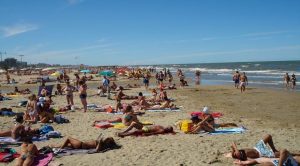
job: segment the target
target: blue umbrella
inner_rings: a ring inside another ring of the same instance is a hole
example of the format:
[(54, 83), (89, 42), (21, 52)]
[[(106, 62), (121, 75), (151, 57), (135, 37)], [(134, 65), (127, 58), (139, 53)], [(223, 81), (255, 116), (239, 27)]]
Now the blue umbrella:
[(109, 70), (106, 70), (102, 71), (98, 74), (104, 76), (109, 76), (110, 77), (115, 75), (113, 71)]
[(79, 71), (82, 73), (90, 73), (91, 71), (86, 69), (84, 70)]

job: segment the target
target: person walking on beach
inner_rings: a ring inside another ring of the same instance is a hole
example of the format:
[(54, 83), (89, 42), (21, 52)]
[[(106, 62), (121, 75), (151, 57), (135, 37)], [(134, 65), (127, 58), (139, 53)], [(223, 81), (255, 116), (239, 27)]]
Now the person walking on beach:
[(296, 85), (296, 78), (295, 74), (292, 74), (291, 79), (291, 83), (292, 89), (294, 89)]
[(102, 82), (102, 84), (104, 88), (107, 92), (107, 98), (110, 99), (110, 87), (109, 83), (110, 85), (110, 80), (105, 76), (104, 75)]
[(200, 85), (200, 81), (201, 71), (200, 70), (196, 70), (195, 75), (195, 80), (196, 78), (195, 83), (196, 85)]
[(79, 96), (81, 100), (81, 102), (83, 106), (83, 111), (86, 112), (87, 110), (87, 99), (86, 101), (87, 95), (87, 86), (83, 80), (80, 80), (79, 83), (80, 87), (79, 88)]
[(240, 79), (240, 84), (241, 92), (244, 92), (245, 90), (246, 85), (248, 85), (248, 80), (246, 75), (244, 71), (242, 75), (241, 74), (239, 81)]
[(240, 75), (238, 71), (237, 70), (233, 76), (233, 80), (235, 84), (235, 86), (238, 90), (239, 86), (239, 83)]
[(289, 88), (290, 84), (289, 86), (290, 82), (290, 77), (288, 73), (287, 72), (284, 76), (284, 82), (287, 89), (289, 89)]
[(143, 82), (146, 90), (148, 90), (149, 85), (149, 81), (150, 77), (148, 73), (145, 73), (144, 76)]

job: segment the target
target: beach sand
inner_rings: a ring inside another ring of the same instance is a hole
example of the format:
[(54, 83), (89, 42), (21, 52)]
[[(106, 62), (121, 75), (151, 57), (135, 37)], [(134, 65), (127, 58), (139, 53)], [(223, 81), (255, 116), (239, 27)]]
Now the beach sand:
[[(87, 140), (96, 139), (99, 134), (103, 133), (105, 137), (109, 136), (114, 137), (117, 143), (121, 145), (121, 149), (108, 151), (104, 153), (81, 155), (68, 156), (60, 158), (54, 158), (53, 163), (62, 163), (65, 165), (84, 165), (88, 166), (95, 165), (182, 165), (233, 165), (233, 159), (224, 157), (223, 154), (230, 151), (230, 146), (233, 141), (237, 142), (238, 147), (252, 147), (266, 134), (272, 134), (275, 145), (279, 149), (285, 148), (292, 152), (300, 152), (300, 125), (298, 122), (300, 115), (300, 93), (296, 93), (291, 91), (254, 88), (248, 88), (244, 94), (231, 86), (202, 86), (198, 87), (191, 87), (175, 90), (168, 90), (168, 96), (176, 99), (175, 105), (182, 106), (181, 112), (161, 112), (148, 113), (138, 118), (141, 120), (151, 121), (162, 126), (172, 125), (179, 120), (190, 118), (190, 112), (201, 110), (203, 106), (209, 106), (211, 110), (223, 113), (223, 117), (217, 120), (217, 122), (233, 122), (248, 129), (244, 134), (223, 135), (213, 136), (187, 135), (176, 129), (177, 133), (174, 135), (170, 134), (145, 137), (133, 137), (119, 138), (114, 135), (121, 130), (110, 128), (106, 130), (91, 127), (93, 120), (110, 119), (121, 116), (95, 112), (91, 110), (86, 113), (79, 111), (64, 114), (71, 122), (67, 124), (51, 124), (56, 130), (61, 132), (66, 137), (61, 139), (51, 139), (45, 142), (37, 142), (36, 144), (39, 148), (51, 144), (61, 144), (65, 138), (69, 136), (83, 140)], [(114, 104), (114, 100), (109, 100), (105, 98), (91, 95), (96, 94), (96, 89), (89, 89), (88, 94), (88, 103), (94, 103), (98, 105), (110, 104)], [(12, 117), (0, 117), (0, 131), (8, 129), (12, 126)], [(18, 96), (9, 101), (0, 102), (0, 107), (9, 107), (12, 105), (17, 105), (18, 101), (27, 97), (25, 96)], [(55, 103), (54, 107), (66, 105), (65, 96), (56, 96), (52, 98)], [(125, 94), (133, 95), (140, 91), (146, 93), (145, 88), (133, 88), (132, 90), (124, 91)], [(76, 106), (81, 106), (77, 92), (76, 92), (74, 97)], [(128, 81), (116, 81), (117, 84), (125, 85)], [(1, 85), (1, 90), (10, 89), (14, 88)], [(14, 108), (14, 111), (24, 111), (26, 108)], [(136, 82), (141, 84), (142, 80), (138, 81), (130, 81), (131, 85)], [(40, 127), (42, 124), (36, 124), (31, 127)], [(19, 86), (20, 89), (26, 86)], [(100, 82), (91, 82), (94, 84)], [(7, 165), (13, 165), (13, 162)], [(88, 85), (91, 87), (95, 85)]]

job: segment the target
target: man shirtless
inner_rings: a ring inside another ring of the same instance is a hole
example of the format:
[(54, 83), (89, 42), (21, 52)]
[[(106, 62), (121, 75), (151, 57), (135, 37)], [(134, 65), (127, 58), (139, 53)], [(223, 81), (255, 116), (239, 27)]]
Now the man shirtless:
[(240, 83), (241, 93), (245, 91), (246, 84), (247, 86), (248, 84), (248, 80), (246, 75), (244, 71), (242, 75), (241, 74), (239, 81), (240, 79)]
[(150, 126), (145, 126), (141, 129), (136, 130), (132, 132), (126, 132), (118, 133), (116, 134), (120, 137), (124, 137), (134, 135), (140, 135), (147, 136), (161, 134), (169, 133), (173, 133), (173, 127), (169, 126), (165, 127), (158, 125), (154, 125)]
[[(255, 146), (254, 148), (250, 148), (238, 149), (236, 144), (234, 142), (231, 147), (232, 149), (232, 150), (231, 154), (232, 158), (237, 159), (242, 161), (246, 161), (248, 157), (253, 159), (265, 157), (266, 158), (280, 158), (280, 152), (275, 148), (272, 137), (271, 135), (267, 134), (267, 135), (263, 137), (263, 139), (258, 142)], [(300, 154), (290, 154), (294, 156)], [(268, 144), (270, 148), (267, 147), (267, 143)]]
[(239, 83), (240, 75), (238, 71), (237, 70), (233, 76), (233, 80), (235, 84), (235, 86), (238, 90)]
[(289, 89), (290, 83), (290, 77), (288, 73), (287, 72), (284, 76), (284, 82), (287, 89)]

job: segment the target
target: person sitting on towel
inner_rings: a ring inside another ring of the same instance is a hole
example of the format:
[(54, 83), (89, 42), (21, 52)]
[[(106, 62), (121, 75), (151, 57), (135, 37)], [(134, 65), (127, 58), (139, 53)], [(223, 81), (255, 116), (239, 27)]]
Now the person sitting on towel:
[(213, 126), (212, 128), (211, 125), (208, 124), (207, 119), (202, 120), (197, 116), (192, 116), (192, 118), (191, 118), (193, 126), (192, 127), (190, 132), (187, 132), (187, 134), (196, 134), (200, 132), (200, 131), (213, 132), (214, 130)]
[(209, 125), (213, 128), (226, 127), (237, 127), (237, 124), (233, 123), (223, 123), (217, 124), (216, 125), (215, 120), (213, 116), (210, 112), (210, 111), (208, 107), (204, 107), (202, 111), (203, 113), (201, 117), (199, 118), (206, 120), (204, 119), (208, 119), (205, 121), (207, 121)]
[(21, 154), (19, 158), (17, 158), (16, 163), (17, 166), (29, 166), (33, 164), (35, 159), (39, 154), (39, 152), (35, 144), (32, 143), (31, 139), (27, 139), (29, 140), (24, 140), (22, 145), (21, 146)]
[(153, 125), (151, 126), (145, 126), (141, 129), (136, 130), (131, 132), (127, 132), (117, 133), (117, 136), (122, 137), (130, 136), (134, 135), (139, 136), (137, 135), (147, 136), (161, 134), (169, 133), (173, 133), (174, 131), (173, 132), (173, 127), (169, 126), (165, 127), (158, 125)]
[(134, 111), (132, 107), (132, 106), (128, 105), (124, 110), (123, 109), (124, 115), (122, 119), (122, 123), (126, 126), (128, 126), (128, 128), (122, 133), (125, 133), (133, 129), (134, 128), (138, 129), (142, 129), (143, 128), (143, 124), (139, 121), (137, 117), (134, 113)]

